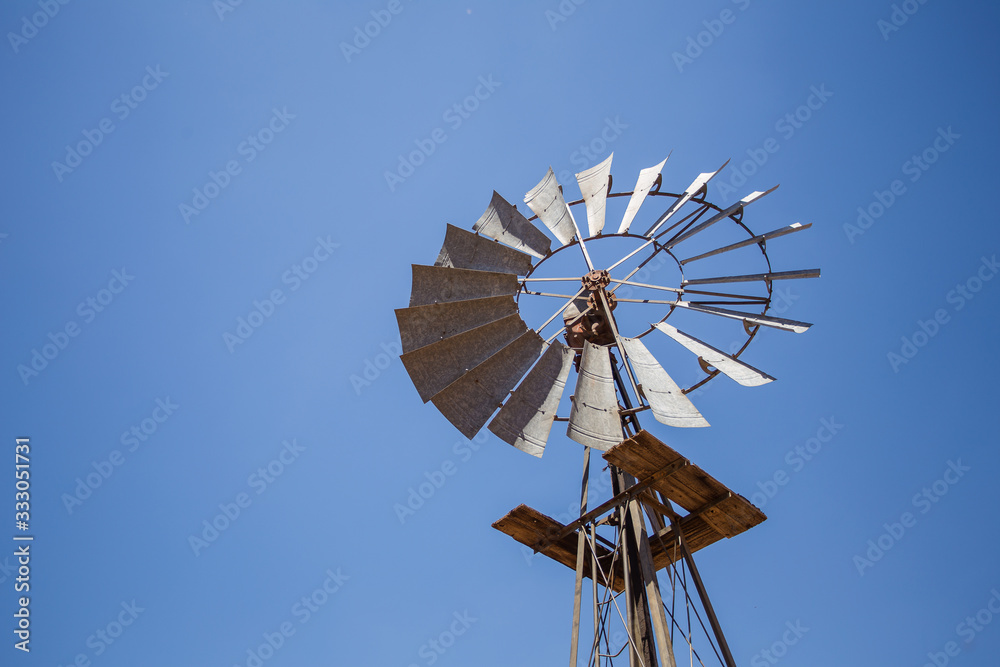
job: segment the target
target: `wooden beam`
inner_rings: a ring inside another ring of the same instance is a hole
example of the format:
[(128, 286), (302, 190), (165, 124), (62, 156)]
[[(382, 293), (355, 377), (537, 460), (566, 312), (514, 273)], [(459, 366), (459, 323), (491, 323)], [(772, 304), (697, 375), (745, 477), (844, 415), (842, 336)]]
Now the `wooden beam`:
[(588, 523), (594, 518), (606, 512), (612, 508), (623, 504), (651, 485), (668, 477), (690, 463), (685, 458), (666, 465), (633, 486), (619, 493), (598, 507), (585, 514), (575, 521), (565, 526), (565, 528), (533, 547), (535, 551), (541, 551), (572, 533), (578, 528)]

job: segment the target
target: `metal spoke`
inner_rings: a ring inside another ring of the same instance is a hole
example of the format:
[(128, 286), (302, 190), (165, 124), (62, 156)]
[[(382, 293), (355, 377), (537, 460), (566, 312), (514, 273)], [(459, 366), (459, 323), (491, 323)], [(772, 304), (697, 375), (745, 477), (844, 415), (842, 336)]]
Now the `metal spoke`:
[(764, 243), (768, 240), (810, 228), (812, 223), (805, 224), (795, 223), (790, 226), (752, 237), (752, 238), (725, 246), (696, 256), (681, 260), (682, 265), (698, 260), (751, 245)]
[(798, 270), (757, 274), (727, 276), (687, 280), (683, 281), (682, 285), (720, 284), (725, 283), (762, 281), (769, 282), (776, 280), (780, 280), (810, 278), (816, 278), (820, 276), (820, 269), (809, 269), (807, 270)]
[[(658, 238), (670, 231), (669, 229), (656, 236), (648, 239), (645, 243), (612, 265), (607, 269), (609, 272), (617, 267), (652, 244), (656, 242)], [(681, 224), (689, 218), (704, 211), (708, 207), (703, 207), (703, 208), (690, 214), (676, 224)], [(628, 277), (631, 277), (631, 273)]]
[(682, 294), (686, 291), (682, 288), (676, 288), (640, 283), (624, 280), (610, 279), (611, 282), (632, 286), (646, 288), (654, 289), (672, 292), (679, 294)]
[(578, 276), (579, 277), (565, 278), (523, 278), (521, 282), (578, 282), (582, 279)]
[(621, 337), (618, 330), (617, 324), (613, 315), (606, 295), (603, 288), (596, 291), (600, 298), (602, 306), (607, 316), (607, 319), (618, 347), (621, 352), (623, 360), (623, 364), (627, 373), (638, 402), (642, 405), (642, 399), (637, 384), (627, 360), (627, 355), (621, 341)]
[[(537, 292), (524, 289), (522, 293), (530, 295), (552, 297), (567, 299), (572, 300), (576, 298), (575, 296), (565, 294), (561, 294), (541, 292)], [(579, 292), (577, 296), (579, 296)]]
[(707, 296), (713, 296), (756, 301), (763, 303), (769, 302), (769, 297), (761, 297), (749, 295), (734, 294), (714, 292), (686, 289), (685, 294), (695, 294)]
[(643, 303), (667, 305), (672, 305), (682, 303), (677, 300), (672, 301), (645, 299), (639, 299), (617, 298), (616, 296), (616, 301), (620, 303)]
[(539, 333), (558, 316), (574, 301), (585, 291), (585, 288), (581, 288), (573, 297), (565, 297), (569, 300), (550, 317), (546, 320), (544, 324), (535, 331)]

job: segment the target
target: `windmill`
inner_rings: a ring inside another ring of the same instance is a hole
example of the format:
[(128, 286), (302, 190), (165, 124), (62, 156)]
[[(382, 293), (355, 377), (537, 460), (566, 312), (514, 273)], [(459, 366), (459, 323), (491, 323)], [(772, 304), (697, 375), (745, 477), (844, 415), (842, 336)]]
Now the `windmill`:
[[(743, 221), (745, 208), (774, 191), (754, 192), (724, 209), (706, 200), (709, 181), (728, 165), (699, 175), (681, 194), (661, 191), (663, 162), (641, 171), (632, 191), (612, 193), (611, 157), (576, 176), (582, 197), (568, 204), (552, 170), (523, 198), (533, 215), (530, 219), (497, 193), (470, 232), (448, 224), (442, 249), (433, 266), (413, 265), (410, 305), (397, 311), (404, 365), (424, 403), (430, 402), (469, 439), (485, 426), (500, 439), (533, 456), (541, 457), (556, 422), (567, 422), (567, 437), (585, 447), (579, 518), (565, 524), (522, 504), (494, 524), (495, 528), (576, 572), (570, 663), (602, 666), (626, 655), (631, 665), (675, 665), (683, 641), (692, 663), (715, 659), (728, 667), (736, 665), (692, 554), (721, 539), (733, 537), (766, 520), (758, 509), (640, 426), (647, 410), (658, 423), (680, 428), (710, 425), (687, 395), (721, 374), (748, 388), (775, 379), (741, 359), (762, 327), (802, 334), (811, 324), (768, 315), (775, 281), (819, 277), (819, 270), (772, 271), (767, 242), (811, 227), (797, 223), (756, 235)], [(609, 465), (611, 498), (590, 504), (591, 450), (598, 450)], [(650, 350), (671, 345), (678, 371), (694, 375), (694, 381), (682, 389)], [(592, 579), (593, 636), (584, 641), (580, 628), (584, 578)], [(640, 210), (646, 201), (664, 202), (646, 232), (636, 233)], [(740, 331), (727, 352), (701, 339), (730, 333), (720, 322)], [(606, 228), (609, 208), (627, 201), (616, 231)], [(696, 649), (692, 609), (709, 648)], [(660, 591), (659, 570), (669, 577), (671, 605)], [(586, 220), (586, 236), (573, 213), (574, 207)], [(672, 280), (651, 269), (665, 265)], [(684, 610), (677, 610), (677, 591), (682, 593)], [(566, 386), (575, 386), (567, 402)]]

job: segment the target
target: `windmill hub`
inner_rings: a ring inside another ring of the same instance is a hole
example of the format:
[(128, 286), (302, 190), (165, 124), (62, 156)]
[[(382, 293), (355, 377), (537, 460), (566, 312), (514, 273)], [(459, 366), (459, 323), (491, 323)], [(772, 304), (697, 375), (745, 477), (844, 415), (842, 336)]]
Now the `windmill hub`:
[(593, 270), (582, 277), (582, 283), (584, 288), (592, 292), (607, 286), (610, 284), (610, 276), (608, 270)]

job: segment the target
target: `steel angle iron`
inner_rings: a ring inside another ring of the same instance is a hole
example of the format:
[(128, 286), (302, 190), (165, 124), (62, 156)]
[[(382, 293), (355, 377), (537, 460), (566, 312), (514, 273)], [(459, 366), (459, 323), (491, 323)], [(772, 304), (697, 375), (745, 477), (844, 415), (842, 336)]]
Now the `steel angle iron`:
[[(530, 218), (496, 192), (470, 232), (448, 224), (443, 245), (434, 265), (413, 265), (410, 306), (396, 310), (404, 365), (424, 403), (430, 402), (468, 439), (485, 427), (506, 443), (534, 456), (542, 456), (555, 422), (567, 422), (567, 437), (585, 447), (580, 518), (567, 526), (522, 504), (493, 526), (576, 571), (571, 666), (582, 648), (590, 665), (612, 665), (616, 657), (633, 665), (676, 665), (672, 637), (682, 639), (690, 656), (736, 665), (691, 554), (720, 539), (732, 537), (765, 520), (762, 512), (643, 429), (638, 420), (648, 410), (659, 423), (680, 428), (709, 426), (687, 394), (720, 375), (749, 388), (775, 379), (746, 362), (743, 354), (762, 328), (802, 334), (811, 324), (770, 315), (774, 281), (819, 277), (819, 269), (773, 271), (767, 243), (809, 228), (810, 224), (793, 223), (764, 233), (753, 232), (744, 221), (745, 208), (776, 190), (757, 191), (724, 208), (707, 200), (709, 182), (726, 167), (700, 174), (680, 194), (661, 190), (664, 161), (641, 171), (631, 192), (612, 192), (611, 157), (576, 176), (582, 198), (567, 202), (552, 169), (524, 197)], [(593, 508), (588, 500), (591, 449), (601, 451), (611, 476), (612, 497)], [(649, 350), (663, 345), (690, 352), (688, 367), (672, 369), (697, 378), (683, 388)], [(726, 319), (742, 339), (725, 351), (680, 328), (718, 332)], [(583, 578), (592, 579), (593, 634), (584, 642), (580, 615)], [(657, 259), (676, 266), (675, 280), (641, 282), (635, 277)], [(675, 593), (682, 588), (685, 611), (661, 595), (657, 571), (665, 569)], [(606, 226), (609, 202), (627, 197), (617, 228)], [(558, 416), (571, 374), (576, 376), (567, 416)], [(691, 616), (692, 607), (705, 635), (696, 649)], [(638, 233), (643, 205), (656, 210), (644, 232)], [(740, 273), (698, 269), (722, 262), (740, 267)], [(529, 324), (537, 312), (552, 315)], [(587, 224), (583, 231), (573, 209)]]

